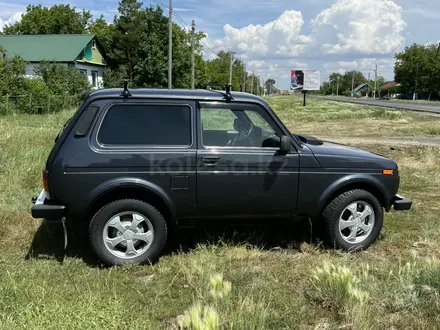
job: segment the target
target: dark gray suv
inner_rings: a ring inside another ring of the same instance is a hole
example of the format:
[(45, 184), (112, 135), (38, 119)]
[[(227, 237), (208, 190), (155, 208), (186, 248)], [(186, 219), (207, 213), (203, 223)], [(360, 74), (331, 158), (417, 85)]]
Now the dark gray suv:
[(226, 91), (200, 90), (161, 90), (124, 88), (94, 91), (88, 96), (57, 138), (43, 172), (43, 189), (38, 197), (33, 198), (32, 217), (67, 222), (88, 221), (90, 243), (98, 257), (110, 266), (132, 262), (142, 264), (152, 262), (159, 257), (167, 239), (167, 231), (189, 223), (253, 220), (264, 219), (273, 224), (284, 219), (310, 218), (323, 227), (326, 241), (332, 246), (348, 250), (365, 249), (376, 240), (382, 227), (384, 209), (407, 210), (411, 208), (411, 201), (397, 194), (399, 185), (398, 167), (393, 160), (362, 150), (290, 133), (263, 99), (250, 94)]

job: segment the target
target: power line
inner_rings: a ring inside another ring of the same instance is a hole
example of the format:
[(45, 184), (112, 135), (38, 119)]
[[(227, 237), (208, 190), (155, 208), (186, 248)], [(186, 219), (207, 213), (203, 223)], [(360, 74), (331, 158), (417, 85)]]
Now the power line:
[[(173, 13), (179, 22), (191, 30), (190, 26), (182, 19), (178, 13), (174, 10)], [(216, 52), (211, 48), (202, 40), (201, 41), (203, 44), (204, 48), (208, 49), (211, 53), (217, 57), (218, 57), (218, 53)], [(151, 0), (154, 2), (166, 8), (170, 8), (168, 6), (156, 0)]]
[[(191, 28), (180, 16), (177, 12), (178, 11), (174, 10), (173, 13), (179, 21), (189, 29), (191, 29)], [(151, 0), (154, 2), (166, 8), (168, 8), (170, 7), (162, 3), (161, 2), (156, 0)]]

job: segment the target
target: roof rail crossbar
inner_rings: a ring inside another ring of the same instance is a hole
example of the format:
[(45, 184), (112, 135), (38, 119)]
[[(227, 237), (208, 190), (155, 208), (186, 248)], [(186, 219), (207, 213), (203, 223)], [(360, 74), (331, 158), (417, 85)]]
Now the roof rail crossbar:
[(128, 89), (128, 79), (126, 79), (125, 78), (124, 83), (123, 91), (121, 95), (122, 96), (125, 98), (131, 97), (132, 96)]
[(231, 94), (231, 87), (233, 87), (229, 84), (210, 83), (207, 83), (206, 87), (207, 89), (211, 89), (212, 87), (216, 87), (220, 89), (224, 89), (225, 91), (224, 93), (219, 91), (214, 91), (221, 93), (228, 102), (232, 100), (233, 100), (233, 98)]

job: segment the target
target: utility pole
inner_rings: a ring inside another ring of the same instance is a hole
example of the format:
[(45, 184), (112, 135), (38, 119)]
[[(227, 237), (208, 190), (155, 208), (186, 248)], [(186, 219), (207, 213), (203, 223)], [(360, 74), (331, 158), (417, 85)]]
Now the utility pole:
[(196, 21), (192, 20), (192, 27), (191, 29), (192, 33), (191, 46), (192, 50), (191, 63), (192, 67), (191, 76), (191, 89), (194, 89), (195, 87), (195, 51), (194, 47), (195, 29), (195, 22)]
[(243, 65), (243, 81), (242, 92), (246, 92), (246, 67), (247, 66)]
[(339, 96), (339, 74), (337, 77), (337, 96)]
[(417, 87), (418, 83), (418, 79), (419, 67), (419, 63), (417, 63), (416, 69), (416, 73), (415, 88), (413, 96), (413, 100), (416, 100)]
[(171, 89), (172, 87), (172, 0), (169, 0), (169, 47), (168, 52), (169, 50), (168, 59), (168, 88)]
[(254, 72), (252, 73), (251, 86), (251, 94), (253, 94), (254, 79)]
[(233, 55), (232, 50), (230, 56), (231, 56), (230, 61), (230, 70), (229, 81), (229, 85), (233, 86), (232, 85), (232, 77), (233, 61)]
[(352, 90), (351, 97), (353, 97), (354, 85), (354, 81), (355, 71), (353, 71), (352, 78)]
[(367, 93), (367, 97), (369, 97), (369, 93), (370, 85), (369, 86), (370, 82), (370, 72), (368, 72), (368, 86)]
[(374, 91), (374, 99), (376, 99), (377, 82), (378, 75), (377, 68), (377, 63), (375, 66), (375, 71), (374, 69), (375, 74), (375, 78)]
[(196, 30), (196, 21), (195, 23), (193, 19), (191, 26), (191, 89), (194, 89), (195, 82), (194, 82), (196, 78), (196, 73), (194, 65), (194, 59), (195, 55), (194, 50), (194, 34)]
[(259, 87), (260, 79), (258, 76), (257, 78), (256, 93), (256, 95), (259, 95)]

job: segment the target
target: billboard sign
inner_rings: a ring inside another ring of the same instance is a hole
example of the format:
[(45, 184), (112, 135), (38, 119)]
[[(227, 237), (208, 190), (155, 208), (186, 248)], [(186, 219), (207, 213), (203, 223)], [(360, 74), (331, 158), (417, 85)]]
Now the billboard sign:
[(301, 90), (312, 91), (320, 89), (320, 70), (291, 70), (291, 79), (290, 90)]

